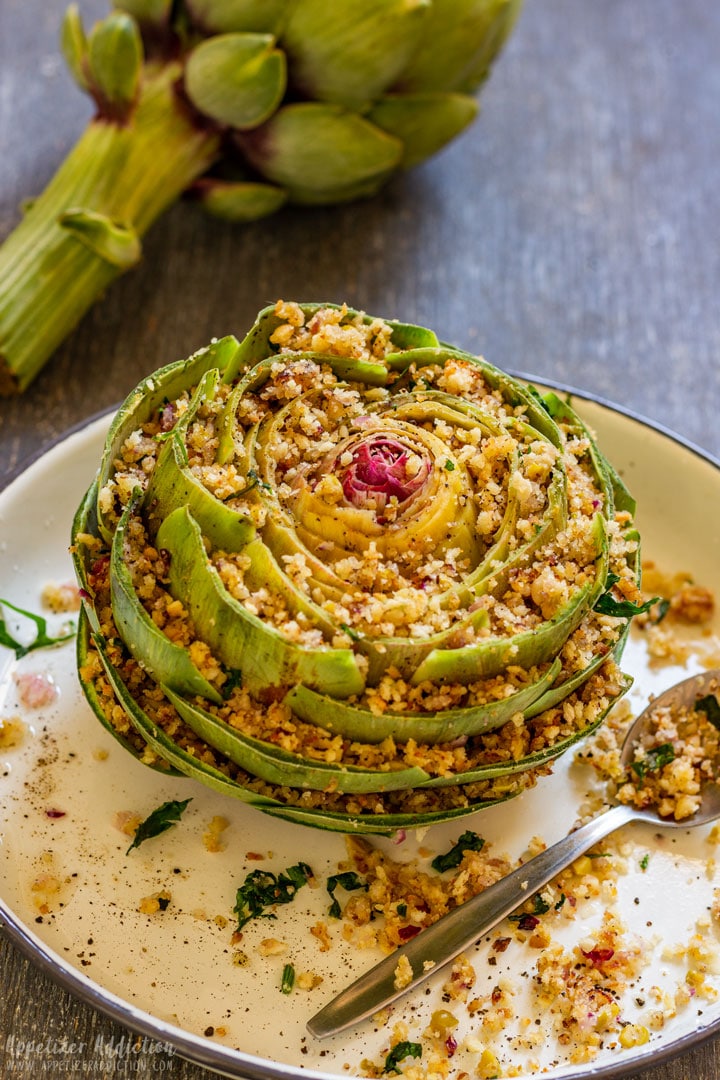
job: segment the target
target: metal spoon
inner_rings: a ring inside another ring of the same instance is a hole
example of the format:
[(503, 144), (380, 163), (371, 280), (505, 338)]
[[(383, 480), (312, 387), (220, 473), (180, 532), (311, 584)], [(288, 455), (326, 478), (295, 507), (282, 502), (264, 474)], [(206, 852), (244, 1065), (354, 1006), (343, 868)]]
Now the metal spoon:
[[(307, 1022), (311, 1034), (321, 1040), (357, 1024), (412, 990), (432, 974), (474, 943), (592, 846), (612, 832), (633, 821), (648, 822), (657, 826), (686, 828), (708, 823), (720, 817), (720, 788), (712, 781), (703, 786), (701, 804), (694, 816), (678, 822), (659, 818), (655, 812), (618, 804), (590, 821), (446, 915), (381, 961), (338, 995)], [(620, 762), (628, 769), (634, 757), (635, 748), (652, 714), (660, 707), (680, 708), (693, 706), (697, 700), (711, 693), (720, 698), (720, 669), (686, 679), (656, 697), (631, 725), (623, 745)], [(395, 973), (402, 954), (409, 960), (413, 976), (400, 990), (395, 985)]]

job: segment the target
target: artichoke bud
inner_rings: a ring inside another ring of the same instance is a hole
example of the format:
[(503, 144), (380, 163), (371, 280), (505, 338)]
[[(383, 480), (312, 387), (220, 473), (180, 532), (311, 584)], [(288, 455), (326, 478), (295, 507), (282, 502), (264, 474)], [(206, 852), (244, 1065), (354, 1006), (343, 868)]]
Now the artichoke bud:
[(89, 85), (86, 71), (87, 53), (87, 40), (77, 5), (72, 3), (66, 10), (62, 25), (60, 42), (62, 52), (68, 67), (79, 87), (85, 91), (89, 91)]
[(144, 54), (142, 41), (138, 25), (133, 18), (118, 11), (96, 25), (91, 32), (88, 43), (88, 70), (90, 87), (103, 116), (124, 122), (127, 118), (137, 99)]
[(288, 0), (186, 0), (185, 8), (194, 26), (204, 32), (210, 34), (251, 31), (278, 35), (285, 20), (288, 7)]
[(429, 92), (420, 94), (390, 95), (380, 100), (368, 114), (368, 119), (385, 131), (401, 140), (404, 147), (402, 168), (411, 168), (434, 154), (455, 137), (476, 117), (479, 107), (475, 97), (454, 93)]
[(398, 80), (397, 87), (408, 92), (427, 90), (458, 90), (465, 91), (475, 88), (487, 74), (490, 65), (502, 47), (519, 13), (522, 0), (434, 0), (431, 11), (424, 24), (422, 43)]
[(403, 151), (401, 142), (360, 116), (336, 105), (303, 101), (282, 107), (264, 126), (237, 138), (249, 161), (272, 182), (286, 188), (292, 201), (303, 203), (339, 202), (374, 192), (400, 163)]
[(210, 38), (200, 43), (191, 53), (187, 61), (185, 75), (185, 88), (189, 98), (202, 113), (221, 124), (243, 130), (257, 127), (270, 117), (280, 104), (286, 88), (286, 61), (283, 53), (275, 47), (275, 39), (269, 34), (229, 33)]
[(105, 261), (122, 270), (127, 270), (141, 260), (141, 242), (135, 230), (128, 226), (113, 221), (105, 215), (91, 210), (78, 208), (65, 211), (58, 220), (61, 227), (71, 233), (82, 243)]
[(190, 190), (190, 195), (198, 200), (206, 211), (213, 216), (235, 223), (249, 222), (268, 216), (278, 210), (287, 200), (287, 193), (280, 187), (253, 181), (233, 181), (206, 176), (197, 181)]
[(352, 108), (361, 108), (379, 96), (395, 82), (418, 47), (430, 6), (429, 0), (349, 0), (342, 4), (328, 4), (322, 0), (301, 0), (293, 6), (282, 36), (282, 44), (289, 58), (293, 87), (304, 96), (337, 103)]
[(116, 10), (121, 11), (135, 18), (140, 25), (167, 26), (172, 14), (173, 0), (114, 0), (113, 6)]

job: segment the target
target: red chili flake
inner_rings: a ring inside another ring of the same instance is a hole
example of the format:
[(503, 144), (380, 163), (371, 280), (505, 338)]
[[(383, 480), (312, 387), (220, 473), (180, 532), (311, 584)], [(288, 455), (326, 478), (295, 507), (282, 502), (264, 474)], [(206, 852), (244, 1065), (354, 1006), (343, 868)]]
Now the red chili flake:
[(415, 925), (407, 925), (398, 929), (398, 935), (401, 940), (406, 941), (412, 938), (418, 934), (422, 928)]
[(448, 1035), (445, 1041), (446, 1052), (448, 1057), (452, 1057), (457, 1049), (457, 1042), (452, 1035)]
[(530, 931), (536, 928), (540, 920), (535, 916), (529, 913), (525, 913), (520, 916), (517, 923), (518, 929), (525, 931)]
[(614, 950), (610, 948), (598, 948), (587, 951), (582, 950), (584, 957), (589, 960), (594, 965), (600, 965), (610, 960), (614, 954)]
[(61, 810), (55, 809), (46, 809), (45, 813), (48, 818), (54, 819), (58, 819), (62, 818), (66, 816), (66, 812)]
[(495, 952), (502, 953), (507, 949), (512, 939), (509, 937), (502, 937), (497, 939), (492, 943), (492, 947)]

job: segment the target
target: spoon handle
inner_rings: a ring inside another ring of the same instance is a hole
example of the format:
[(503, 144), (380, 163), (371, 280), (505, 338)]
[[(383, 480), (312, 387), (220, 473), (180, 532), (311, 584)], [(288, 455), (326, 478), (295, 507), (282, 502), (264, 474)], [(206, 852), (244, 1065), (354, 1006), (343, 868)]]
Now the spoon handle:
[[(634, 818), (634, 812), (629, 806), (617, 805), (574, 831), (446, 915), (381, 961), (333, 999), (308, 1022), (307, 1029), (317, 1038), (326, 1038), (360, 1022), (408, 992), (475, 942), (597, 842)], [(395, 984), (395, 974), (400, 958), (404, 955), (412, 968), (412, 979), (399, 988)]]

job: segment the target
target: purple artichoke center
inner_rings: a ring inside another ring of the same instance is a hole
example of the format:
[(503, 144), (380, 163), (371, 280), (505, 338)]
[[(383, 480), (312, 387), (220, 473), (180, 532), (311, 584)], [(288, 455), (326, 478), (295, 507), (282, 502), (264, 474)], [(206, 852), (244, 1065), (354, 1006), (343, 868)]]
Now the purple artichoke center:
[(345, 498), (353, 505), (361, 507), (372, 501), (377, 509), (383, 509), (394, 496), (400, 504), (406, 501), (422, 487), (430, 471), (430, 463), (424, 456), (417, 460), (419, 456), (414, 450), (397, 439), (381, 434), (368, 436), (355, 446), (352, 452), (352, 461), (345, 469), (342, 475), (342, 485)]

